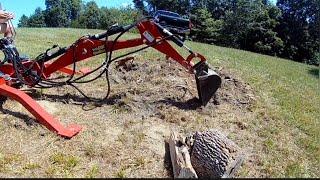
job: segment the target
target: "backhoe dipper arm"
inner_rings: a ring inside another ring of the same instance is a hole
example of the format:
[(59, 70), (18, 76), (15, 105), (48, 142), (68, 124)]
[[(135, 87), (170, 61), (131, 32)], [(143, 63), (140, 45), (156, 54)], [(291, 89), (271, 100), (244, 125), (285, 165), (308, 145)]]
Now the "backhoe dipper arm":
[[(111, 34), (104, 33), (97, 35), (84, 37), (78, 40), (76, 43), (69, 47), (64, 49), (58, 53), (62, 55), (55, 60), (44, 69), (43, 74), (47, 77), (53, 73), (76, 62), (82, 61), (94, 56), (111, 51), (135, 47), (145, 44), (148, 45), (165, 54), (178, 62), (188, 70), (192, 72), (193, 68), (193, 64), (191, 60), (196, 57), (199, 57), (201, 61), (205, 62), (205, 58), (199, 54), (192, 53), (187, 59), (183, 58), (170, 44), (167, 40), (164, 39), (164, 33), (160, 33), (158, 25), (152, 21), (147, 20), (136, 24), (141, 36), (140, 38), (122, 41), (116, 41), (118, 42), (104, 40), (104, 38)], [(169, 34), (168, 34), (174, 42), (180, 46), (184, 44), (178, 39)]]
[[(46, 67), (44, 71), (44, 75), (47, 77), (59, 70), (72, 64), (76, 62), (82, 61), (97, 55), (108, 52), (108, 51), (111, 47), (113, 42), (112, 41), (108, 41), (91, 39), (88, 37), (86, 38), (80, 39), (77, 44), (75, 44), (66, 49), (66, 52), (61, 56), (53, 62), (47, 66)], [(135, 47), (143, 44), (143, 43), (142, 39), (138, 38), (140, 39), (135, 39), (123, 41), (119, 41), (115, 44), (114, 49), (115, 50), (123, 49), (126, 48)]]
[[(220, 86), (221, 82), (220, 78), (214, 71), (210, 69), (206, 63), (206, 59), (201, 55), (193, 52), (177, 37), (153, 20), (145, 19), (135, 24), (127, 26), (115, 26), (103, 33), (90, 36), (84, 36), (67, 48), (60, 48), (54, 52), (47, 52), (40, 55), (34, 60), (20, 58), (19, 54), (14, 45), (5, 38), (0, 39), (0, 48), (6, 55), (6, 61), (0, 62), (0, 91), (0, 96), (4, 96), (12, 98), (20, 103), (45, 126), (50, 130), (64, 137), (71, 138), (80, 132), (81, 127), (77, 125), (73, 125), (65, 127), (57, 120), (43, 109), (39, 104), (24, 92), (13, 87), (12, 84), (25, 84), (30, 86), (34, 86), (47, 79), (53, 73), (60, 71), (71, 75), (70, 80), (75, 73), (75, 69), (69, 69), (68, 66), (97, 55), (123, 49), (146, 45), (145, 47), (132, 52), (137, 52), (145, 48), (151, 47), (166, 55), (179, 63), (191, 73), (195, 74), (199, 96), (199, 98), (203, 105), (207, 104), (213, 95)], [(140, 38), (122, 41), (118, 41), (118, 37), (115, 41), (108, 40), (108, 36), (119, 34), (119, 37), (133, 27), (137, 27), (141, 35)], [(182, 57), (167, 40), (171, 40), (180, 47), (184, 47), (191, 54), (186, 58)], [(195, 66), (192, 60), (197, 57), (200, 61)], [(118, 58), (115, 58), (110, 61), (105, 61), (110, 63)]]
[[(51, 64), (46, 67), (43, 74), (47, 77), (51, 74), (64, 68), (75, 62), (81, 61), (100, 54), (127, 48), (139, 46), (144, 44), (155, 49), (171, 58), (179, 63), (191, 73), (195, 74), (199, 98), (202, 104), (206, 105), (221, 85), (221, 79), (219, 75), (210, 68), (206, 62), (206, 58), (200, 54), (194, 52), (189, 48), (176, 36), (163, 27), (158, 23), (151, 20), (146, 20), (136, 23), (136, 24), (123, 27), (122, 26), (118, 26), (110, 31), (107, 31), (103, 33), (92, 36), (88, 36), (80, 39), (73, 45), (66, 49), (66, 53), (61, 56)], [(136, 39), (121, 41), (108, 41), (103, 39), (112, 35), (126, 32), (133, 27), (137, 27), (140, 33), (141, 37)], [(167, 40), (170, 40), (179, 46), (184, 48), (191, 54), (186, 58), (182, 57), (171, 45)], [(200, 60), (195, 65), (193, 61), (195, 59)]]

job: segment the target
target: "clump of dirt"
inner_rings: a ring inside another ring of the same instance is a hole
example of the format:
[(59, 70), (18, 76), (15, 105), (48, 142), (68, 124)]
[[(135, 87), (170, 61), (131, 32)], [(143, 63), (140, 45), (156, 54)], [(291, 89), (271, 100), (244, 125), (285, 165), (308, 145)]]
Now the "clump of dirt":
[(249, 108), (251, 104), (255, 101), (255, 97), (253, 93), (253, 91), (250, 86), (232, 75), (231, 73), (226, 70), (222, 68), (217, 71), (220, 76), (222, 77), (222, 81), (223, 81), (221, 89), (219, 90), (215, 96), (215, 100), (218, 104), (223, 103), (229, 103), (235, 106), (243, 108)]
[[(0, 152), (5, 153), (15, 152), (23, 157), (25, 162), (36, 164), (38, 168), (22, 172), (17, 177), (33, 177), (42, 176), (65, 177), (64, 172), (79, 177), (85, 177), (94, 170), (94, 177), (167, 177), (172, 175), (168, 158), (165, 142), (170, 135), (171, 130), (185, 133), (195, 131), (200, 131), (214, 128), (235, 136), (233, 140), (240, 145), (250, 143), (251, 134), (247, 131), (249, 120), (254, 118), (249, 108), (256, 99), (250, 86), (231, 74), (226, 68), (214, 68), (222, 77), (222, 86), (206, 107), (201, 106), (198, 97), (194, 75), (190, 74), (180, 65), (174, 61), (164, 59), (146, 60), (139, 56), (135, 56), (135, 60), (127, 60), (121, 64), (114, 64), (110, 69), (111, 92), (109, 98), (98, 106), (84, 98), (72, 88), (63, 87), (46, 90), (31, 94), (35, 99), (41, 101), (44, 108), (55, 107), (50, 112), (64, 124), (76, 123), (86, 127), (79, 135), (70, 140), (61, 139), (41, 126), (35, 125), (28, 126), (21, 119), (31, 115), (13, 101), (7, 101), (3, 106), (4, 110), (0, 122), (0, 139), (5, 145), (0, 148)], [(98, 99), (107, 93), (105, 81), (102, 80), (78, 86), (88, 95)], [(77, 163), (63, 170), (60, 166), (51, 163), (50, 158), (58, 153), (66, 153), (61, 157), (76, 157)], [(16, 171), (0, 173), (0, 177), (15, 176)], [(14, 169), (23, 169), (26, 164), (13, 164), (9, 166)], [(6, 126), (9, 121), (20, 126)], [(91, 104), (92, 108), (85, 108)], [(47, 101), (52, 103), (43, 103)]]

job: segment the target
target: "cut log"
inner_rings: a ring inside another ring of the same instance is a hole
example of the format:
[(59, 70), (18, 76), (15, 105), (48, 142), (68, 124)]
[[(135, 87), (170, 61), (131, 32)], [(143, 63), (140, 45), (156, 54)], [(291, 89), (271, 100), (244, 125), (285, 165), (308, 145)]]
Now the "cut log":
[(240, 152), (240, 148), (236, 144), (221, 133), (216, 130), (211, 130), (203, 133), (197, 132), (193, 135), (193, 143), (191, 149), (191, 163), (197, 174), (201, 178), (229, 178), (233, 177), (236, 172), (240, 167), (244, 159), (244, 154)]
[(182, 143), (181, 139), (179, 139), (175, 132), (172, 132), (171, 136), (169, 140), (170, 154), (172, 163), (174, 178), (197, 178), (197, 175), (195, 171), (192, 166), (188, 147)]

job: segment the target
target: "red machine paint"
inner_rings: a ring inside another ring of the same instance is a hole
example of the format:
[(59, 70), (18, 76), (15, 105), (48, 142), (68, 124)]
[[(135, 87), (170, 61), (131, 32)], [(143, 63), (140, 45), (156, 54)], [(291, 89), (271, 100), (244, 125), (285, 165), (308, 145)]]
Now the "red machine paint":
[[(152, 47), (169, 57), (178, 62), (191, 73), (194, 73), (194, 63), (192, 62), (194, 58), (200, 59), (200, 61), (205, 62), (206, 60), (203, 56), (197, 53), (192, 53), (187, 57), (185, 58), (178, 53), (165, 38), (163, 34), (152, 20), (145, 20), (136, 25), (141, 35), (140, 38), (123, 41), (118, 41), (114, 43), (113, 41), (108, 41), (104, 39), (93, 39), (89, 37), (84, 37), (80, 39), (70, 48), (63, 54), (48, 63), (45, 64), (44, 69), (41, 70), (39, 65), (34, 66), (33, 70), (39, 72), (44, 79), (49, 78), (51, 74), (59, 71), (71, 75), (75, 73), (78, 74), (85, 74), (90, 72), (90, 70), (85, 69), (75, 72), (71, 69), (67, 67), (75, 62), (87, 60), (91, 57), (104, 53), (108, 53), (111, 49), (113, 51), (135, 47), (142, 45), (149, 45), (157, 41), (163, 40), (159, 43), (152, 46)], [(8, 97), (15, 100), (21, 104), (42, 124), (51, 131), (52, 131), (63, 137), (71, 138), (81, 131), (81, 127), (78, 125), (71, 125), (67, 127), (63, 126), (60, 122), (47, 112), (34, 100), (24, 92), (14, 87), (11, 87), (13, 78), (16, 78), (15, 70), (11, 63), (0, 65), (0, 70), (4, 75), (0, 79), (0, 95), (3, 96)], [(33, 60), (25, 60), (24, 64), (35, 62)]]

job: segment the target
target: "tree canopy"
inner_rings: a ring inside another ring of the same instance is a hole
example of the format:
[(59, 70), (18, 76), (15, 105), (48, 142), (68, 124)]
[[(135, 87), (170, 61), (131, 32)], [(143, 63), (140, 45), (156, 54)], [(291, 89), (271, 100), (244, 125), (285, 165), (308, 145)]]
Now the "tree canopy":
[(195, 26), (190, 36), (193, 40), (230, 47), (243, 49), (260, 53), (279, 56), (292, 59), (296, 61), (319, 65), (320, 55), (319, 51), (320, 47), (320, 4), (319, 0), (278, 0), (276, 6), (268, 0), (134, 0), (135, 7), (145, 14), (152, 14), (158, 9), (173, 11), (189, 16)]
[(23, 15), (20, 19), (18, 26), (21, 27), (64, 27), (102, 29), (106, 29), (110, 26), (116, 23), (123, 24), (131, 24), (140, 16), (140, 12), (134, 8), (128, 7), (115, 8), (99, 7), (94, 0), (86, 3), (80, 0), (45, 0), (46, 9), (42, 11), (39, 7), (30, 17)]
[(201, 42), (242, 49), (265, 54), (288, 58), (299, 62), (303, 62), (311, 64), (319, 64), (320, 60), (320, 4), (319, 0), (278, 0), (276, 5), (267, 0), (132, 0), (135, 8), (129, 7), (116, 8), (100, 7), (93, 1), (84, 4), (81, 0), (45, 0), (46, 9), (42, 11), (39, 7), (35, 10), (34, 14), (29, 17), (23, 15), (20, 20), (19, 27), (62, 27), (85, 28), (94, 28), (105, 29), (116, 23), (123, 24), (128, 24), (132, 23), (142, 14), (147, 15), (151, 15), (158, 10), (164, 10), (173, 11), (190, 18), (194, 26), (189, 37), (190, 39)]

